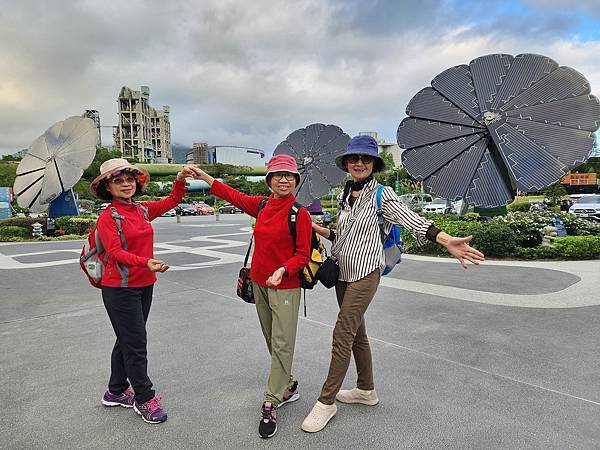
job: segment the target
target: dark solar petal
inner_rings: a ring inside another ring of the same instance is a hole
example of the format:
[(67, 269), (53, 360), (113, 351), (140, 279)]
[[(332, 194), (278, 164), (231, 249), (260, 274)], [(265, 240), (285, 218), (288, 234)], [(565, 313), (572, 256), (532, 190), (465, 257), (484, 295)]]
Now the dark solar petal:
[(469, 148), (476, 142), (483, 137), (483, 134), (476, 134), (465, 137), (431, 144), (427, 146), (413, 148), (402, 153), (402, 164), (416, 180), (422, 180), (428, 177), (455, 158), (465, 150)]
[(592, 95), (585, 95), (535, 105), (507, 111), (506, 116), (565, 127), (589, 131), (595, 131), (600, 125), (600, 103), (596, 97)]
[(516, 56), (513, 61), (509, 71), (496, 96), (492, 105), (491, 109), (498, 109), (543, 78), (547, 76), (559, 67), (557, 63), (546, 56), (533, 54), (522, 54)]
[(471, 73), (468, 65), (459, 65), (446, 70), (434, 78), (431, 83), (432, 87), (474, 119), (481, 122), (482, 116), (477, 99)]
[(454, 139), (463, 136), (475, 134), (482, 131), (481, 129), (459, 125), (455, 125), (446, 123), (410, 118), (405, 118), (400, 124), (397, 134), (398, 145), (402, 148), (407, 149), (418, 147), (445, 140)]
[(594, 146), (594, 135), (592, 132), (563, 127), (556, 125), (552, 125), (514, 118), (508, 118), (506, 122), (519, 131), (523, 132), (527, 137), (570, 168), (574, 168), (582, 164), (587, 158)]
[(507, 123), (504, 123), (491, 127), (491, 135), (518, 189), (525, 192), (538, 191), (555, 183), (562, 178), (568, 169), (565, 165), (527, 137)]
[(483, 126), (480, 124), (431, 87), (426, 87), (417, 93), (410, 101), (406, 109), (406, 114), (412, 117), (424, 119), (476, 127)]
[(490, 54), (475, 59), (469, 64), (475, 90), (481, 111), (487, 111), (492, 109), (492, 105), (497, 94), (499, 88), (503, 83), (511, 66), (513, 58), (511, 55), (501, 54)]
[(514, 198), (508, 177), (502, 164), (497, 163), (492, 154), (488, 146), (484, 153), (479, 166), (476, 171), (467, 190), (465, 197), (466, 203), (470, 204), (476, 207), (487, 208), (495, 207), (508, 204), (512, 202)]
[(574, 97), (590, 93), (590, 86), (588, 82), (580, 73), (573, 69), (568, 67), (560, 67), (505, 104), (500, 109), (503, 111), (508, 111), (516, 108), (520, 108), (567, 98)]
[(428, 192), (433, 192), (437, 195), (452, 201), (458, 200), (464, 198), (468, 187), (479, 165), (484, 152), (487, 146), (487, 140), (481, 139), (469, 148), (432, 175), (423, 181), (423, 185)]

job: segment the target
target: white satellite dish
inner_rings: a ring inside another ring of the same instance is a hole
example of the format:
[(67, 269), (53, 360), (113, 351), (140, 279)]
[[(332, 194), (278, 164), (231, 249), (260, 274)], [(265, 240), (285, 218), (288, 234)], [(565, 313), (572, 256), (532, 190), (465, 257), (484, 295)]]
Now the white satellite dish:
[(92, 119), (74, 116), (55, 124), (33, 142), (17, 168), (16, 178), (13, 188), (19, 206), (26, 208), (35, 213), (43, 212), (48, 208), (49, 204), (64, 192), (72, 188), (82, 176), (84, 171), (92, 162), (95, 156), (98, 132)]

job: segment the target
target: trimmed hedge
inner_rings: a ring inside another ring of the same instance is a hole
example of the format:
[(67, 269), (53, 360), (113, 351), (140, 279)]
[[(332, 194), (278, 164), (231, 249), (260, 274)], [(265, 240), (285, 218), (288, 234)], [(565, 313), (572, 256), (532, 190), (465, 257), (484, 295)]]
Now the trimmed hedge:
[(4, 241), (4, 242), (17, 240), (20, 241), (31, 237), (30, 231), (26, 228), (21, 226), (7, 225), (0, 225), (0, 241)]
[(65, 234), (80, 235), (85, 235), (89, 233), (91, 229), (95, 226), (97, 218), (94, 216), (64, 216), (56, 219), (55, 224), (55, 228), (64, 230)]
[(529, 212), (530, 206), (529, 202), (514, 202), (508, 205), (507, 206), (507, 211), (510, 212)]
[(554, 246), (541, 246), (530, 248), (519, 248), (515, 249), (514, 256), (525, 259), (592, 259), (600, 257), (600, 236), (567, 236), (554, 239)]

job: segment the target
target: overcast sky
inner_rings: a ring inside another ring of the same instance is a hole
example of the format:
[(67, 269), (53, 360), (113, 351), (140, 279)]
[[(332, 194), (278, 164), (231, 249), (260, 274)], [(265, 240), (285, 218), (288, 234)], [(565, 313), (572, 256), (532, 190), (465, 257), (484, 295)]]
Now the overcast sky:
[(171, 105), (172, 142), (188, 145), (198, 140), (214, 145), (237, 145), (259, 147), (268, 153), (292, 131), (315, 122), (334, 123), (352, 136), (361, 131), (375, 131), (387, 141), (392, 141), (409, 99), (442, 70), (488, 53), (539, 53), (551, 57), (561, 65), (574, 67), (587, 77), (596, 96), (600, 90), (600, 5), (595, 1), (530, 0), (499, 2), (452, 0), (385, 1), (369, 0), (255, 0), (141, 1), (137, 0), (39, 1), (4, 1), (0, 13), (0, 154), (11, 153), (28, 146), (53, 123), (89, 109), (98, 109), (103, 125), (116, 125), (116, 96), (123, 85), (139, 90), (140, 85), (149, 85), (151, 106)]

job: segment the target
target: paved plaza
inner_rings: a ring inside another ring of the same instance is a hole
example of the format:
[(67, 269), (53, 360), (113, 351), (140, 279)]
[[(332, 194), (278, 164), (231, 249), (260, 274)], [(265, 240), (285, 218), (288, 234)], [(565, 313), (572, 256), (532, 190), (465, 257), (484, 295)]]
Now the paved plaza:
[[(1, 388), (0, 449), (155, 448), (303, 448), (387, 449), (406, 448), (600, 448), (600, 330), (599, 261), (560, 262), (486, 261), (484, 265), (463, 270), (456, 261), (407, 255), (391, 275), (384, 278), (365, 319), (373, 352), (376, 387), (381, 401), (376, 407), (338, 404), (338, 414), (322, 432), (313, 435), (302, 432), (299, 425), (316, 400), (328, 369), (332, 328), (338, 311), (333, 290), (320, 287), (306, 294), (307, 317), (300, 318), (293, 374), (300, 382), (300, 400), (280, 408), (277, 435), (265, 442), (257, 434), (259, 411), (270, 362), (254, 308), (235, 297), (235, 281), (249, 241), (250, 219), (245, 215), (207, 217), (159, 218), (155, 223), (156, 255), (173, 267), (159, 276), (149, 321), (149, 372), (170, 418), (164, 425), (146, 425), (131, 409), (102, 407), (100, 399), (106, 385), (114, 336), (98, 291), (88, 284), (77, 264), (82, 241), (11, 244), (0, 244), (0, 370)], [(353, 363), (343, 387), (352, 387), (356, 376)]]

